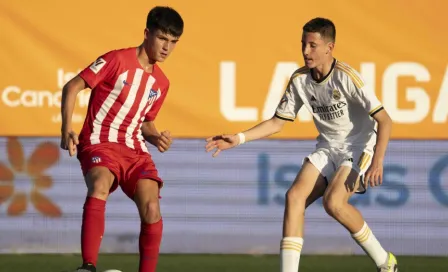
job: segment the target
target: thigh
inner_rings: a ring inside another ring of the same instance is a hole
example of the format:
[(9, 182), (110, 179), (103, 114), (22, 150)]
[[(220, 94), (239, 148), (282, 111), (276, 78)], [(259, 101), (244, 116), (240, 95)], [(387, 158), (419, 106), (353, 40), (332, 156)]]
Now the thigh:
[(159, 221), (161, 217), (160, 209), (159, 196), (159, 191), (160, 189), (158, 181), (153, 180), (149, 179), (139, 179), (136, 183), (135, 191), (133, 195), (133, 199), (138, 209), (140, 217), (143, 221), (141, 222), (152, 223)]
[(159, 191), (160, 187), (159, 186), (158, 181), (157, 181), (150, 179), (140, 179), (136, 182), (136, 186), (133, 199), (135, 203), (139, 206), (152, 202), (159, 202)]
[(305, 158), (308, 160), (317, 170), (322, 176), (323, 178), (327, 180), (327, 181), (331, 179), (335, 171), (335, 164), (332, 158), (331, 150), (326, 148), (319, 148)]
[[(146, 154), (140, 154), (134, 155), (133, 159), (129, 158), (127, 160), (126, 170), (124, 180), (120, 184), (123, 191), (130, 199), (135, 200), (135, 195), (139, 192), (137, 187), (146, 186), (143, 188), (152, 188), (154, 184), (158, 191), (156, 192), (160, 192), (160, 188), (163, 186), (163, 182), (159, 175), (155, 165), (152, 159), (149, 154), (145, 153)], [(151, 186), (141, 185), (147, 182), (140, 182), (143, 181), (151, 180)], [(157, 199), (159, 196), (157, 193)]]
[(95, 166), (88, 170), (87, 174), (85, 176), (85, 182), (88, 189), (88, 195), (91, 196), (102, 199), (106, 199), (108, 195), (114, 191), (117, 187), (117, 183), (114, 175), (107, 167), (101, 166)]
[(310, 194), (309, 195), (306, 200), (305, 208), (307, 208), (308, 207), (318, 199), (323, 196), (326, 190), (328, 182), (327, 181), (325, 177), (320, 174), (319, 175)]
[(338, 168), (328, 186), (325, 192), (324, 197), (324, 201), (335, 200), (343, 202), (347, 202), (350, 198), (358, 189), (359, 185), (360, 177), (357, 171), (353, 169), (349, 166), (345, 166), (343, 165)]
[(367, 185), (364, 181), (364, 174), (368, 169), (371, 163), (373, 155), (373, 151), (369, 149), (353, 148), (354, 149), (345, 150), (340, 152), (335, 156), (338, 156), (339, 160), (337, 164), (338, 168), (343, 167), (347, 167), (353, 170), (350, 179), (346, 181), (346, 185), (355, 190), (355, 193), (365, 193), (367, 189)]
[(289, 191), (302, 199), (306, 199), (305, 206), (306, 208), (310, 205), (316, 200), (322, 196), (325, 191), (327, 184), (325, 177), (321, 173), (317, 167), (312, 163), (308, 157), (304, 161), (303, 165), (290, 188)]
[(117, 188), (121, 173), (119, 162), (116, 159), (119, 154), (115, 148), (107, 144), (99, 144), (80, 148), (77, 157), (80, 162), (83, 174), (84, 175), (86, 184), (90, 192), (100, 187), (103, 191), (106, 186), (110, 192), (113, 192)]
[[(325, 192), (328, 184), (328, 181), (332, 176), (334, 172), (334, 164), (331, 158), (330, 154), (330, 150), (326, 148), (319, 148), (308, 156), (307, 155), (306, 161), (314, 167), (310, 177), (312, 181), (315, 181), (311, 192), (308, 196), (306, 202), (306, 208), (322, 196)], [(316, 173), (317, 170), (318, 176)]]

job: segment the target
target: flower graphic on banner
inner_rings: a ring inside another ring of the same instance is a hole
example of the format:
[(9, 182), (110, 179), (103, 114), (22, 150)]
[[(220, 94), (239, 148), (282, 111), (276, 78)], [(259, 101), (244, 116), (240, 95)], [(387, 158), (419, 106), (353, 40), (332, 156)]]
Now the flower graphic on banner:
[[(19, 216), (25, 212), (29, 203), (33, 205), (35, 209), (45, 216), (52, 217), (60, 217), (62, 213), (59, 207), (51, 201), (48, 197), (41, 193), (41, 191), (52, 187), (53, 183), (52, 178), (43, 172), (59, 161), (59, 147), (53, 143), (44, 142), (39, 144), (34, 150), (28, 159), (26, 160), (22, 145), (16, 137), (9, 137), (7, 143), (7, 151), (10, 167), (0, 161), (0, 205), (9, 200), (10, 200), (7, 210), (7, 214), (11, 216)], [(24, 180), (31, 181), (31, 186), (24, 192), (20, 188)]]

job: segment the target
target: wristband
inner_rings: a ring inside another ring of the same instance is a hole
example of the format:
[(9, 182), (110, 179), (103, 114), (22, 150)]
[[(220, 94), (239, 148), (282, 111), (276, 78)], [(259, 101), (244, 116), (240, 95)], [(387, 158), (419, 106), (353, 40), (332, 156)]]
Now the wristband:
[(241, 132), (242, 133), (239, 133), (237, 134), (239, 138), (239, 143), (238, 145), (244, 144), (246, 140), (245, 138), (245, 134)]

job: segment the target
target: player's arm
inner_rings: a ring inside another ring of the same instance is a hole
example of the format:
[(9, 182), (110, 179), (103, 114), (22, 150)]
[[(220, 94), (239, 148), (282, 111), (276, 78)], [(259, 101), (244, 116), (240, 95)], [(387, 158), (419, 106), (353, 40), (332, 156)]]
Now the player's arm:
[(157, 142), (161, 135), (156, 128), (154, 122), (152, 121), (144, 121), (141, 128), (142, 134), (145, 140), (146, 141), (151, 144), (155, 146), (157, 146)]
[(232, 135), (219, 135), (207, 138), (206, 151), (208, 152), (216, 149), (212, 156), (215, 157), (223, 150), (229, 149), (247, 142), (267, 137), (276, 133), (280, 132), (287, 120), (288, 121), (294, 121), (297, 114), (303, 103), (298, 93), (296, 86), (292, 79), (291, 79), (281, 100), (276, 110), (275, 114), (271, 119), (264, 121), (245, 131)]
[(142, 134), (145, 140), (154, 146), (157, 147), (158, 150), (163, 153), (169, 149), (172, 143), (172, 139), (169, 131), (164, 131), (161, 133), (159, 133), (153, 121), (144, 121), (141, 128)]
[(76, 100), (78, 93), (86, 88), (86, 82), (78, 75), (65, 84), (62, 90), (61, 107), (62, 123), (61, 132), (68, 132), (72, 131), (72, 117)]
[(375, 148), (375, 153), (373, 159), (382, 162), (384, 158), (389, 140), (392, 126), (392, 120), (372, 89), (366, 87), (364, 82), (360, 75), (355, 70), (351, 70), (347, 77), (348, 86), (351, 95), (355, 102), (356, 102), (364, 108), (366, 113), (377, 122), (378, 126), (377, 133), (377, 140)]
[(86, 82), (78, 75), (65, 84), (62, 91), (61, 106), (61, 115), (62, 119), (61, 132), (61, 148), (69, 151), (70, 156), (73, 156), (76, 152), (76, 146), (78, 143), (77, 135), (74, 132), (72, 126), (72, 117), (78, 93), (86, 88)]
[(378, 125), (377, 132), (377, 136), (375, 150), (371, 164), (365, 175), (365, 181), (369, 183), (371, 187), (377, 186), (382, 184), (383, 170), (383, 163), (391, 132), (392, 124), (392, 120), (375, 94), (372, 89), (365, 87), (364, 82), (361, 77), (357, 72), (353, 71), (350, 75), (349, 88), (353, 97), (365, 110), (372, 118), (376, 120)]
[(159, 133), (154, 123), (154, 121), (167, 95), (168, 89), (170, 87), (166, 87), (166, 88), (162, 93), (160, 98), (156, 100), (150, 111), (146, 114), (145, 119), (142, 125), (141, 130), (142, 135), (146, 141), (156, 147), (159, 151), (163, 153), (169, 149), (173, 141), (171, 136), (170, 131), (166, 130)]
[(76, 146), (78, 143), (78, 138), (72, 127), (72, 117), (78, 93), (88, 87), (93, 90), (97, 85), (107, 79), (112, 75), (113, 75), (116, 69), (116, 58), (113, 57), (114, 52), (110, 52), (98, 58), (76, 76), (64, 85), (62, 92), (61, 107), (62, 122), (61, 131), (62, 136), (61, 139), (61, 148), (69, 150), (70, 157), (74, 155), (76, 151)]
[(284, 125), (288, 121), (293, 122), (296, 117), (298, 112), (303, 104), (301, 97), (299, 96), (297, 86), (294, 80), (297, 77), (293, 75), (275, 111), (275, 115), (270, 119), (263, 122), (248, 130), (241, 133), (240, 135), (244, 135), (244, 141), (250, 141), (259, 139), (267, 137), (276, 133), (280, 132)]
[(358, 92), (356, 95), (359, 102), (365, 109), (368, 114), (376, 121), (378, 125), (377, 132), (377, 137), (373, 159), (373, 163), (374, 162), (382, 163), (384, 159), (390, 136), (391, 132), (392, 125), (392, 121), (389, 115), (380, 102), (377, 98), (375, 94), (366, 91), (363, 87), (356, 91)]
[(281, 131), (283, 127), (286, 122), (284, 119), (281, 119), (276, 116), (272, 117), (272, 118), (262, 122), (251, 128), (241, 133), (245, 135), (244, 136), (246, 142), (260, 139), (268, 137)]
[(374, 156), (373, 155), (373, 160), (383, 163), (386, 151), (389, 141), (391, 133), (392, 127), (392, 120), (386, 110), (384, 108), (379, 111), (372, 116), (377, 121), (378, 125), (377, 132), (377, 137)]
[(375, 150), (372, 160), (371, 164), (365, 175), (365, 179), (366, 183), (372, 187), (377, 186), (382, 184), (383, 178), (383, 164), (386, 151), (388, 145), (391, 132), (392, 125), (392, 121), (385, 109), (381, 107), (377, 112), (371, 115), (377, 122), (378, 125), (377, 130), (377, 136)]
[(206, 151), (208, 152), (214, 149), (216, 149), (212, 157), (215, 157), (219, 154), (221, 150), (226, 150), (249, 141), (251, 141), (267, 137), (276, 133), (280, 132), (282, 128), (286, 122), (286, 120), (278, 118), (279, 117), (275, 116), (270, 119), (262, 122), (251, 128), (245, 131), (232, 135), (220, 135), (207, 138)]

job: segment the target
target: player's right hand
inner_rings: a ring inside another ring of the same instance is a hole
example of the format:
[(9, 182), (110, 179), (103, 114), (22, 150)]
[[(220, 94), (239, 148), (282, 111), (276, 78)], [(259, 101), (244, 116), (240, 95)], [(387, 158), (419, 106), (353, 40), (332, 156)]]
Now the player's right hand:
[(60, 147), (65, 150), (68, 150), (70, 156), (74, 156), (76, 153), (77, 149), (76, 145), (79, 145), (78, 136), (75, 132), (71, 131), (72, 132), (63, 132), (61, 136), (61, 143)]
[(207, 143), (205, 147), (207, 152), (214, 151), (212, 150), (216, 149), (212, 156), (215, 157), (223, 150), (229, 149), (234, 147), (238, 145), (239, 143), (239, 137), (236, 135), (217, 135), (219, 136), (215, 136), (207, 138), (206, 141)]

